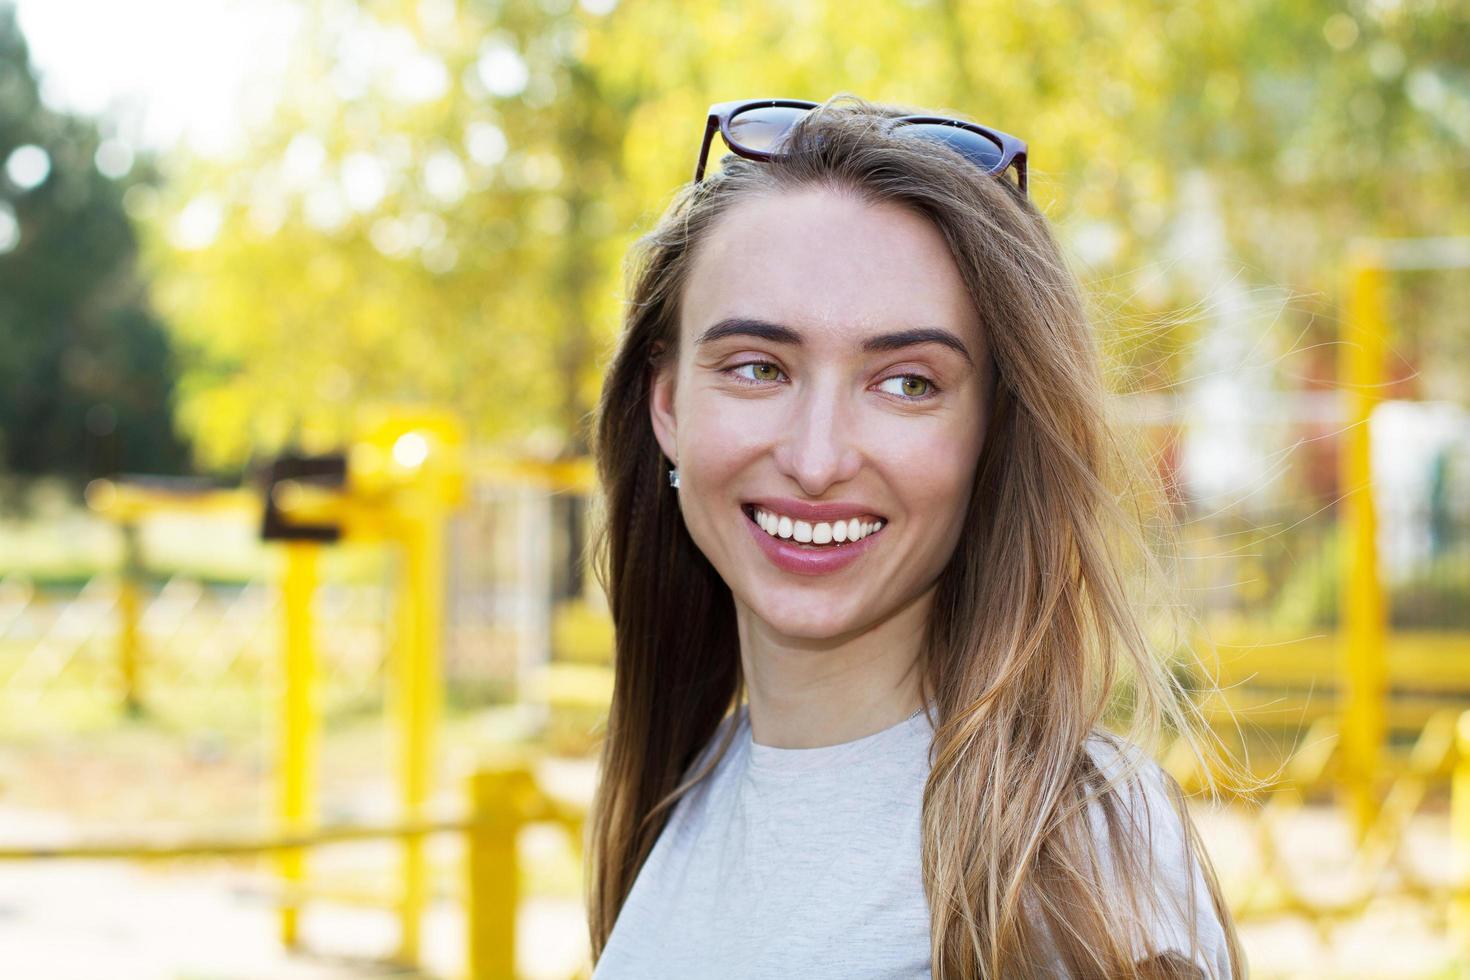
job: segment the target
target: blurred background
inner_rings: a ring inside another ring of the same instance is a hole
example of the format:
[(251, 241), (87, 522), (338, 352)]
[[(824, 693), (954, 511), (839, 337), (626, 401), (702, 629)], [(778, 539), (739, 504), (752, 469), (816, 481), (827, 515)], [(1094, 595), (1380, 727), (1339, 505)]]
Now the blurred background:
[[(1470, 8), (1461, 0), (1158, 2), (1111, 0), (671, 3), (666, 0), (0, 0), (0, 951), (0, 974), (28, 978), (574, 977), (588, 974), (579, 851), (610, 680), (606, 606), (582, 559), (594, 499), (585, 428), (620, 321), (623, 254), (691, 175), (708, 104), (743, 97), (825, 98), (837, 92), (955, 111), (1029, 141), (1032, 191), (1089, 291), (1120, 409), (1167, 479), (1184, 529), (1183, 576), (1222, 695), (1201, 704), (1268, 790), (1195, 808), (1258, 977), (1453, 977), (1470, 962), (1470, 349)], [(1182, 751), (1162, 760), (1189, 789), (1205, 783)]]

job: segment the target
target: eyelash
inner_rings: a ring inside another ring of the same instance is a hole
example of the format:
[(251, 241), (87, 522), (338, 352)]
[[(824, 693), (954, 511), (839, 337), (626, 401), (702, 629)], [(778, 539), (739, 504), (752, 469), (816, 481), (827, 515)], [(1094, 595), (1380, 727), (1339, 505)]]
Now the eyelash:
[[(896, 378), (916, 378), (925, 382), (930, 390), (923, 396), (913, 397), (897, 395), (898, 400), (910, 403), (919, 403), (927, 401), (939, 394), (942, 389), (930, 377), (917, 373), (908, 372), (901, 374), (893, 375), (883, 381), (887, 381)], [(744, 377), (734, 373), (742, 368), (767, 365), (777, 367), (772, 361), (749, 361), (725, 368), (722, 372), (740, 384), (754, 386), (770, 383)]]

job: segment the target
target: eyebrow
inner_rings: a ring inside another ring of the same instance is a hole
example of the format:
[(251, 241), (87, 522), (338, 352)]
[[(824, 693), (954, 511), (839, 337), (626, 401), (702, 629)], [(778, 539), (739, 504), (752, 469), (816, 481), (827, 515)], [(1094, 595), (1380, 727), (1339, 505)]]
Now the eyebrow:
[[(720, 320), (701, 334), (696, 341), (696, 347), (734, 336), (747, 336), (773, 343), (803, 348), (804, 342), (800, 333), (787, 326), (753, 318), (733, 317)], [(940, 328), (920, 327), (869, 336), (862, 341), (861, 348), (864, 352), (888, 352), (924, 344), (938, 344), (954, 351), (964, 357), (967, 363), (973, 365), (972, 356), (963, 341), (952, 332)]]

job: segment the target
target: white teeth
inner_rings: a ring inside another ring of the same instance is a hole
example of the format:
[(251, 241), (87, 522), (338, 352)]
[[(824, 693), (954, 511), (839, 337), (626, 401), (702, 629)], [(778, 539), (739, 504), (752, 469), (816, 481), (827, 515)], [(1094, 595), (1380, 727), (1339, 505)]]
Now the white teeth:
[(881, 519), (863, 523), (857, 518), (835, 522), (811, 522), (793, 519), (757, 508), (753, 508), (754, 520), (767, 534), (784, 539), (793, 539), (798, 542), (819, 545), (859, 541), (883, 527), (884, 523)]

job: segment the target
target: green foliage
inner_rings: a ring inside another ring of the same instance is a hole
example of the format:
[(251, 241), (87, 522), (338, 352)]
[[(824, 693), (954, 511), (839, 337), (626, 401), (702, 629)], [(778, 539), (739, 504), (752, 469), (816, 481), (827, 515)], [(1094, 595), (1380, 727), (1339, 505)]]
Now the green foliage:
[(174, 372), (168, 341), (135, 271), (137, 242), (121, 201), (128, 185), (145, 179), (146, 163), (121, 182), (103, 176), (92, 162), (103, 139), (92, 122), (42, 108), (25, 45), (10, 7), (0, 4), (0, 162), (14, 161), (17, 148), (35, 162), (29, 175), (0, 177), (0, 392), (0, 468), (23, 474), (50, 473), (82, 478), (127, 470), (174, 473), (187, 461), (183, 445), (173, 434), (171, 397)]
[[(180, 420), (211, 467), (236, 467), (250, 452), (295, 442), (314, 449), (342, 438), (356, 401), (389, 397), (445, 401), (467, 414), (477, 439), (541, 453), (581, 449), (604, 355), (619, 326), (621, 256), (690, 174), (708, 103), (742, 96), (787, 95), (820, 99), (840, 91), (913, 105), (948, 107), (1029, 140), (1035, 200), (1050, 215), (1095, 295), (1120, 385), (1160, 389), (1179, 383), (1182, 355), (1199, 331), (1201, 271), (1173, 258), (1185, 186), (1206, 174), (1231, 256), (1250, 280), (1314, 298), (1336, 296), (1344, 241), (1356, 234), (1443, 234), (1467, 229), (1470, 206), (1460, 189), (1470, 121), (1465, 5), (1236, 2), (1056, 1), (1019, 6), (987, 0), (935, 0), (862, 6), (831, 2), (714, 4), (625, 3), (599, 14), (567, 1), (376, 3), (309, 6), (277, 108), (242, 158), (183, 164), (162, 197), (135, 201), (155, 232), (152, 259), (174, 335), (188, 348)], [(1319, 309), (1287, 309), (1279, 333), (1306, 346), (1335, 333)], [(1456, 300), (1449, 293), (1419, 310), (1420, 333), (1451, 335)]]

